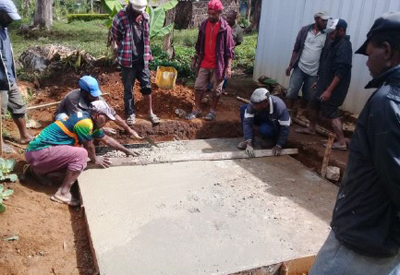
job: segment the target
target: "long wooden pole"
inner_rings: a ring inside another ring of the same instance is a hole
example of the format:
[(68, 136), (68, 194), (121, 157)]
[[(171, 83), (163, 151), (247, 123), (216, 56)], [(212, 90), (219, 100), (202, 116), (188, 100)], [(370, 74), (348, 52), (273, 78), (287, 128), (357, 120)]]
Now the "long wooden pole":
[[(58, 102), (53, 102), (40, 105), (32, 106), (28, 107), (27, 110), (30, 111), (28, 110), (40, 109), (53, 106), (57, 105), (62, 101), (56, 101)], [(102, 94), (102, 96), (106, 96), (110, 94), (109, 93), (106, 93)]]
[[(111, 166), (120, 166), (143, 165), (161, 163), (185, 162), (190, 161), (216, 161), (221, 160), (244, 159), (248, 159), (250, 158), (245, 151), (233, 151), (229, 152), (221, 152), (207, 153), (197, 152), (182, 154), (171, 154), (166, 156), (160, 157), (155, 156), (151, 157), (141, 156), (133, 158), (110, 158), (111, 162)], [(266, 150), (255, 150), (255, 158), (275, 156), (271, 149)], [(298, 148), (288, 148), (283, 150), (282, 148), (281, 155), (289, 155), (298, 154)], [(88, 166), (90, 168), (100, 168), (90, 163)]]
[(332, 148), (334, 141), (335, 138), (333, 134), (329, 135), (329, 138), (326, 144), (326, 148), (325, 151), (322, 165), (321, 170), (321, 176), (325, 178), (327, 171), (327, 169), (329, 162), (331, 154)]

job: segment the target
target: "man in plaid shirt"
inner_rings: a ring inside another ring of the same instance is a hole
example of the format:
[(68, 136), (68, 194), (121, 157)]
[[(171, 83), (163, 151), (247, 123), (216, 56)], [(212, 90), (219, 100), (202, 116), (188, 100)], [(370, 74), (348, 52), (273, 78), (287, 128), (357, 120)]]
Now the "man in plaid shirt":
[(160, 119), (153, 113), (152, 106), (150, 74), (149, 63), (152, 59), (150, 48), (149, 25), (149, 16), (145, 11), (147, 4), (147, 0), (129, 0), (129, 4), (115, 15), (111, 29), (114, 40), (118, 47), (118, 61), (122, 70), (122, 79), (124, 87), (124, 106), (128, 125), (134, 125), (136, 117), (135, 114), (134, 100), (132, 91), (136, 78), (140, 83), (141, 91), (148, 107), (150, 121), (155, 125), (160, 124)]

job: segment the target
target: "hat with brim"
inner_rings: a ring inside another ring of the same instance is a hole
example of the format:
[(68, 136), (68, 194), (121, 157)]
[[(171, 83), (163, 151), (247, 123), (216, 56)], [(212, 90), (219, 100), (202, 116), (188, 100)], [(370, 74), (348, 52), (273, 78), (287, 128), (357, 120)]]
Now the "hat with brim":
[(99, 97), (102, 93), (99, 87), (99, 85), (97, 81), (94, 77), (86, 75), (86, 76), (81, 77), (78, 83), (82, 90), (83, 90), (90, 93), (93, 97)]
[(262, 102), (268, 99), (269, 99), (270, 93), (266, 88), (259, 88), (255, 90), (254, 91), (250, 98), (250, 102), (254, 104), (257, 104)]
[(134, 10), (140, 12), (144, 12), (147, 6), (147, 0), (129, 0), (129, 2)]
[(90, 109), (91, 110), (97, 113), (106, 115), (109, 119), (113, 120), (117, 119), (115, 117), (115, 112), (105, 101), (101, 100), (92, 101), (89, 107)]
[(3, 11), (8, 14), (9, 17), (13, 20), (21, 20), (21, 18), (15, 5), (11, 0), (3, 0), (1, 1), (0, 2), (0, 10)]
[(321, 12), (317, 12), (314, 16), (314, 18), (320, 18), (324, 20), (326, 20), (330, 19), (330, 17), (326, 11), (319, 11)]
[(400, 12), (387, 12), (377, 19), (375, 21), (367, 35), (367, 39), (366, 40), (362, 45), (355, 53), (358, 54), (367, 55), (366, 51), (368, 44), (372, 37), (379, 33), (381, 33), (387, 31), (399, 31), (400, 33)]

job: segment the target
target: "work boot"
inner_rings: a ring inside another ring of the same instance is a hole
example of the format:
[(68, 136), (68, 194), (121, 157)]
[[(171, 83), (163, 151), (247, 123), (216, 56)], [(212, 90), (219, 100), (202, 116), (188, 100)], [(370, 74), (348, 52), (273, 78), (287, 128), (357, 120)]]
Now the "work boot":
[(247, 146), (247, 141), (244, 140), (240, 142), (237, 146), (237, 148), (241, 150), (245, 150)]

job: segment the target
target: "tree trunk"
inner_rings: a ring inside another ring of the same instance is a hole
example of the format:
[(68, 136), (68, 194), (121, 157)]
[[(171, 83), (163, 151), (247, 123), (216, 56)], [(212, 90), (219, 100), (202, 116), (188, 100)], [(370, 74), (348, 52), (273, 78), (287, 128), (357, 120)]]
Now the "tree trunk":
[[(172, 29), (171, 33), (168, 34), (164, 37), (163, 50), (168, 53), (168, 58), (171, 59), (173, 58), (175, 54), (173, 44), (174, 29)], [(176, 8), (173, 9), (166, 12), (166, 20), (165, 25), (170, 25), (168, 24), (174, 23), (175, 20)]]
[(250, 23), (251, 11), (252, 0), (248, 0), (246, 14), (246, 18)]
[(253, 19), (250, 28), (250, 30), (255, 31), (253, 30), (258, 30), (259, 26), (259, 23), (261, 14), (262, 0), (256, 0), (255, 7), (253, 14)]
[(33, 27), (36, 28), (45, 29), (49, 30), (51, 28), (53, 19), (53, 0), (36, 0), (36, 11), (35, 11)]

